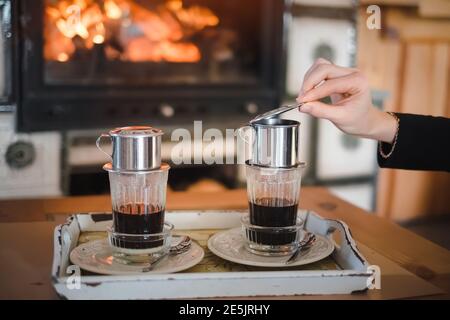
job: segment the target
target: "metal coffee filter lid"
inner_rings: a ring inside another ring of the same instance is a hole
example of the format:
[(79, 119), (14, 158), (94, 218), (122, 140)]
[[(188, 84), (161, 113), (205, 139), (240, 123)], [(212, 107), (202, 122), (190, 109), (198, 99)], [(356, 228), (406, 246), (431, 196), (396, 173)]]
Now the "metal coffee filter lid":
[(279, 118), (281, 115), (288, 116), (290, 115), (286, 113), (296, 110), (301, 107), (304, 104), (302, 103), (298, 104), (295, 104), (284, 106), (274, 109), (271, 110), (265, 113), (258, 115), (250, 121), (250, 124), (252, 124), (262, 120), (266, 120), (268, 119)]
[(123, 137), (131, 137), (146, 136), (163, 135), (163, 131), (160, 129), (152, 127), (146, 126), (132, 126), (130, 127), (125, 127), (117, 128), (111, 131), (110, 130), (110, 135), (119, 135)]

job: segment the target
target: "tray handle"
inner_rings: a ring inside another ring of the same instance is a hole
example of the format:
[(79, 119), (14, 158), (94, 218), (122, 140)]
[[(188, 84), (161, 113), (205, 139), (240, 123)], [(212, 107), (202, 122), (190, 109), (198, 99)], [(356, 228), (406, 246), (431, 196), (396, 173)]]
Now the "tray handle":
[(326, 236), (334, 242), (333, 238), (333, 234), (338, 230), (340, 237), (340, 243), (339, 245), (335, 243), (335, 251), (333, 254), (336, 261), (341, 267), (346, 268), (357, 269), (363, 271), (367, 271), (367, 268), (369, 265), (367, 261), (360, 252), (355, 241), (347, 224), (340, 220), (326, 219), (325, 221), (327, 225)]
[[(311, 232), (322, 235), (326, 237), (335, 243), (335, 249), (333, 253), (333, 257), (342, 269), (357, 270), (363, 272), (367, 272), (369, 264), (360, 252), (347, 224), (340, 220), (323, 218), (314, 212), (310, 211), (305, 211), (301, 216), (305, 224), (305, 229)], [(338, 231), (340, 235), (340, 245), (336, 244), (333, 238), (333, 233)]]

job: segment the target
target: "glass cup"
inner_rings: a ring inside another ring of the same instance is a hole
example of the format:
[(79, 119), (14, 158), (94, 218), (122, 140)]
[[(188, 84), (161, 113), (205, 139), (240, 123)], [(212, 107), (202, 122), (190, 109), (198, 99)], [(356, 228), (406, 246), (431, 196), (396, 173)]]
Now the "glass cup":
[(165, 222), (165, 214), (166, 192), (169, 166), (163, 163), (159, 169), (146, 171), (129, 171), (113, 170), (112, 167), (105, 167), (109, 174), (113, 216), (113, 223), (109, 235), (110, 243), (115, 252), (119, 252), (126, 255), (140, 255), (147, 254), (151, 257), (158, 254), (166, 248), (168, 241), (173, 226)]
[[(301, 183), (301, 175), (305, 164), (300, 164), (291, 168), (271, 168), (251, 165), (248, 162), (246, 166), (247, 188), (247, 192), (249, 204), (249, 220), (247, 228), (253, 232), (246, 233), (247, 244), (253, 253), (259, 253), (263, 255), (288, 255), (296, 249), (299, 239), (299, 227), (303, 223), (297, 218), (297, 213)], [(243, 228), (247, 225), (243, 221)], [(250, 239), (249, 234), (253, 236)]]
[(163, 232), (148, 234), (128, 234), (116, 232), (111, 228), (107, 229), (108, 235), (108, 239), (112, 249), (116, 261), (122, 262), (123, 260), (127, 264), (130, 262), (140, 263), (141, 262), (150, 262), (159, 259), (160, 257), (169, 253), (171, 245), (172, 237), (171, 233), (174, 227), (172, 223), (165, 222), (163, 228)]
[(296, 225), (283, 227), (266, 227), (254, 225), (250, 223), (250, 216), (245, 216), (241, 218), (242, 228), (246, 241), (246, 246), (247, 250), (257, 255), (270, 256), (283, 256), (294, 252), (297, 248), (298, 244), (304, 237), (303, 222), (300, 218), (297, 218)]

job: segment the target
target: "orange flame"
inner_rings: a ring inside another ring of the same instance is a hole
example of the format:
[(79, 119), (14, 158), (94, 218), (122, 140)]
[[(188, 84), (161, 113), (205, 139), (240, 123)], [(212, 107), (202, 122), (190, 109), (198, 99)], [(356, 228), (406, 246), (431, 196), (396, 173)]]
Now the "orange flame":
[(104, 4), (105, 12), (106, 12), (106, 16), (111, 19), (120, 19), (122, 16), (122, 11), (120, 8), (114, 1), (110, 0), (106, 0)]
[(215, 26), (219, 24), (219, 20), (217, 16), (209, 9), (204, 7), (197, 6), (193, 6), (187, 9), (183, 9), (181, 6), (174, 10), (174, 6), (169, 4), (169, 8), (174, 11), (178, 19), (184, 24), (189, 27), (199, 30), (203, 29), (208, 26)]
[[(46, 39), (44, 51), (46, 59), (62, 62), (69, 61), (76, 50), (82, 45), (87, 49), (91, 49), (95, 45), (105, 44), (105, 55), (110, 59), (117, 59), (133, 61), (150, 61), (157, 62), (161, 61), (176, 62), (198, 62), (201, 58), (201, 52), (197, 45), (189, 40), (193, 34), (207, 27), (213, 27), (219, 25), (219, 18), (208, 8), (200, 6), (192, 6), (185, 8), (182, 0), (170, 0), (154, 9), (150, 9), (131, 0), (59, 0), (55, 6), (53, 0), (47, 0), (45, 37)], [(120, 42), (123, 49), (118, 51), (109, 45), (110, 38)]]

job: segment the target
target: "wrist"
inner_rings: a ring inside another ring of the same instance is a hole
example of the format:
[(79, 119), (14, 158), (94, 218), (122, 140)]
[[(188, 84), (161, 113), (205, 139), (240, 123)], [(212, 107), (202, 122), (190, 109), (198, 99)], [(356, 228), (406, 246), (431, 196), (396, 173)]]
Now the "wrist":
[(372, 139), (391, 144), (396, 136), (398, 124), (396, 118), (390, 114), (386, 112), (380, 110), (374, 107), (372, 107), (369, 112), (369, 131), (366, 137)]

